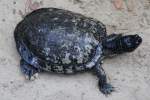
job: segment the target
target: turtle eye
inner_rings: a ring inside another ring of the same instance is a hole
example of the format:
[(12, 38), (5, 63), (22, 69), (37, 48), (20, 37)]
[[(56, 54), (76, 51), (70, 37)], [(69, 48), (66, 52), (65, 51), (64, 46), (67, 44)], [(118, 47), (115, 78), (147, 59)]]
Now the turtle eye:
[(125, 44), (129, 47), (133, 46), (132, 45), (132, 42), (130, 38), (126, 38), (125, 40)]

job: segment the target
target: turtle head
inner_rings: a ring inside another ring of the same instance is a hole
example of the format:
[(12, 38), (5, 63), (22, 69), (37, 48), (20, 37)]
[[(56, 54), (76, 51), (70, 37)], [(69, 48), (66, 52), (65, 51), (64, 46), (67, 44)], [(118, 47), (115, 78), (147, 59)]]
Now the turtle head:
[(128, 52), (131, 52), (135, 50), (142, 42), (142, 38), (138, 35), (137, 34), (133, 35), (127, 35), (123, 36), (122, 34), (111, 34), (113, 35), (109, 35), (102, 43), (104, 51), (104, 56), (111, 56), (116, 54), (120, 54)]

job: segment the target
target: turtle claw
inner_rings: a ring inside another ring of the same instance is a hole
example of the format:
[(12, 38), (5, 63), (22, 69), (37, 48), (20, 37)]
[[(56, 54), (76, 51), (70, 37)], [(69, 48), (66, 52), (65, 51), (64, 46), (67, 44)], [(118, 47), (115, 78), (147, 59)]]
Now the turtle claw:
[(114, 87), (110, 84), (106, 83), (105, 84), (99, 87), (100, 91), (106, 96), (110, 95), (113, 91), (115, 91)]
[(38, 72), (40, 72), (40, 70), (39, 69), (34, 67), (35, 66), (32, 66), (24, 61), (25, 60), (21, 60), (20, 64), (21, 70), (25, 75), (25, 78), (29, 80), (34, 80), (38, 78)]
[(33, 81), (38, 78), (38, 73), (33, 74), (32, 76), (26, 75), (25, 76), (26, 79), (29, 80)]

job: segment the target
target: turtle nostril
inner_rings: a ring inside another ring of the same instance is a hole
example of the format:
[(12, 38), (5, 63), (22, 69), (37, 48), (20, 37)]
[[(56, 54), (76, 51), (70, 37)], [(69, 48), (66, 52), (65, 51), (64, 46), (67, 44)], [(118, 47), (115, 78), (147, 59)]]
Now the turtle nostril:
[(142, 38), (141, 37), (137, 40), (141, 43), (142, 42)]
[(134, 35), (136, 42), (136, 44), (140, 44), (142, 42), (142, 38), (137, 34)]
[(136, 44), (140, 44), (142, 42), (142, 38), (140, 37), (138, 37), (136, 41)]

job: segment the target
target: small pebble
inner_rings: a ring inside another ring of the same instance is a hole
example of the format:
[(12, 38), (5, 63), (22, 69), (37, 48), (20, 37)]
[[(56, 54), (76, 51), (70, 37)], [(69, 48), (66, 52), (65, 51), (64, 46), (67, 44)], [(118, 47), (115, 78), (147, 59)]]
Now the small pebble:
[(13, 81), (10, 81), (11, 84), (13, 84)]
[(13, 9), (13, 14), (16, 14), (16, 9)]
[(5, 22), (5, 19), (2, 19), (3, 22)]
[(120, 74), (120, 72), (115, 72), (118, 74)]
[(16, 3), (14, 0), (13, 4), (15, 5)]

